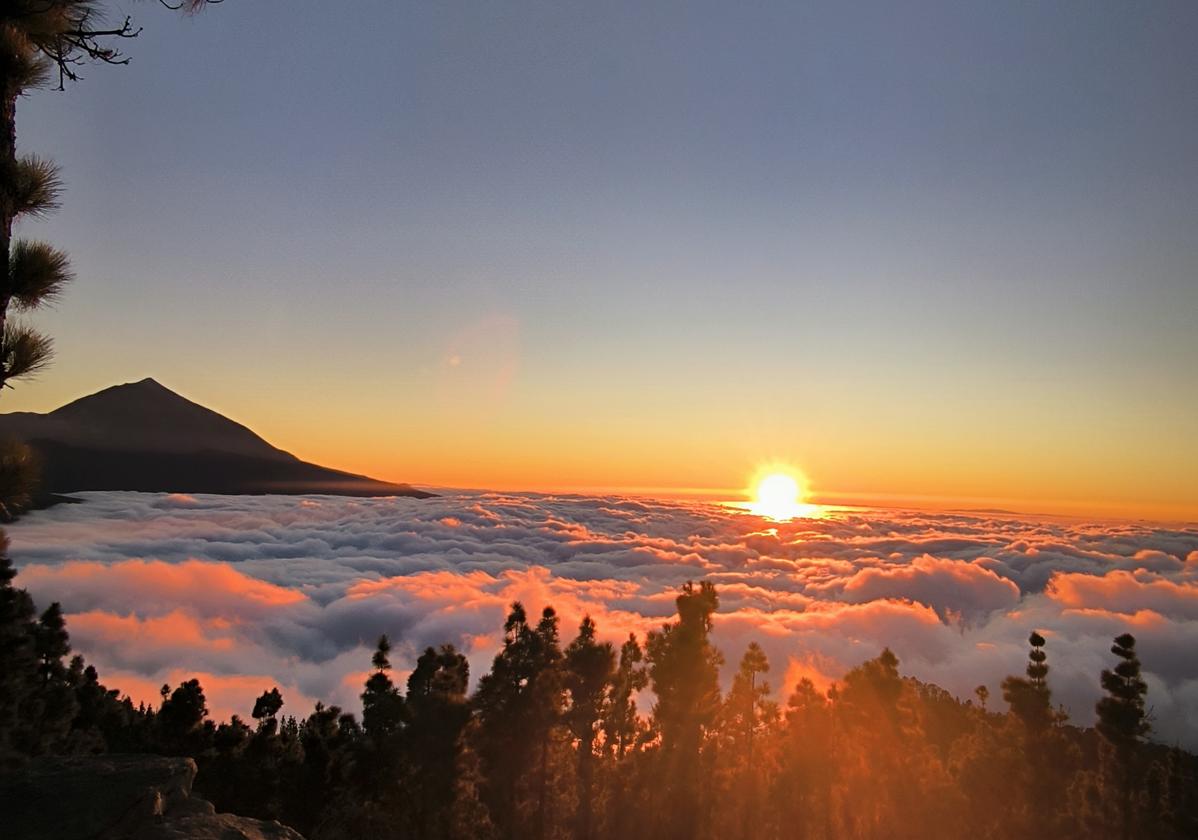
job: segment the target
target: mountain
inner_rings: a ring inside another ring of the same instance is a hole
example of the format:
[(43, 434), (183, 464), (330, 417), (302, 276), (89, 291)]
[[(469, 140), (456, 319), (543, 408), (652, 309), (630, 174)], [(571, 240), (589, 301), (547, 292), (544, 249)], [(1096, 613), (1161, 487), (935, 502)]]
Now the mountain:
[(111, 387), (72, 402), (46, 414), (23, 412), (0, 414), (0, 437), (26, 441), (39, 453), (43, 468), (42, 493), (63, 493), (92, 490), (241, 494), (288, 494), (317, 493), (356, 496), (402, 496), (425, 497), (433, 495), (404, 484), (389, 483), (308, 463), (268, 443), (248, 428), (179, 395), (150, 378), (137, 382)]

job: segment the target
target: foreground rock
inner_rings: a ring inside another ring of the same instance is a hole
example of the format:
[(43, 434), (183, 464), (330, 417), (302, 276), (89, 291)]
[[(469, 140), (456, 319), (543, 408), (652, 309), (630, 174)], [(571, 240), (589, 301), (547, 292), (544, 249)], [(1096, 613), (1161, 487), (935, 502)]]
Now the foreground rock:
[(197, 765), (189, 758), (172, 758), (148, 755), (109, 755), (90, 757), (42, 757), (0, 779), (0, 821), (4, 840), (223, 840), (304, 840), (296, 831), (275, 822), (216, 813), (211, 803), (191, 795)]

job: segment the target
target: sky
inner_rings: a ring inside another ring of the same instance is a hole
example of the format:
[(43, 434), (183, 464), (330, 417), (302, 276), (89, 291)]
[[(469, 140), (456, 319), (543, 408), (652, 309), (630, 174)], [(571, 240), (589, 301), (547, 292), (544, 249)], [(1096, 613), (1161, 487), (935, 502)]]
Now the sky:
[(20, 229), (70, 251), (79, 279), (53, 311), (30, 316), (57, 339), (56, 366), (5, 395), (4, 410), (45, 410), (109, 385), (150, 376), (308, 460), (424, 486), (739, 490), (763, 460), (801, 467), (818, 497), (1173, 519), (1198, 519), (1198, 375), (1197, 98), (1198, 7), (1189, 2), (633, 3), (404, 3), (364, 0), (338, 8), (305, 0), (233, 0), (184, 19), (146, 2), (127, 5), (145, 31), (127, 47), (129, 67), (92, 67), (64, 93), (38, 91), (18, 105), (18, 146), (61, 163), (67, 188), (61, 212)]
[(712, 637), (723, 653), (725, 690), (746, 645), (755, 640), (768, 653), (773, 697), (784, 702), (804, 676), (823, 689), (888, 645), (900, 659), (902, 671), (969, 699), (984, 684), (999, 707), (1003, 677), (1023, 672), (1032, 628), (1046, 636), (1052, 695), (1078, 725), (1091, 725), (1102, 669), (1112, 667), (1111, 637), (1134, 632), (1153, 711), (1154, 739), (1195, 749), (1198, 737), (1198, 526), (1085, 522), (1068, 518), (850, 508), (823, 509), (815, 516), (773, 522), (728, 505), (604, 496), (486, 493), (453, 494), (426, 499), (87, 493), (84, 504), (56, 506), (6, 527), (21, 582), (40, 606), (60, 600), (67, 612), (72, 647), (98, 668), (103, 683), (144, 702), (157, 702), (159, 686), (198, 677), (217, 720), (251, 712), (255, 698), (274, 684), (282, 688), (287, 713), (303, 718), (317, 700), (357, 711), (375, 639), (387, 633), (400, 681), (425, 646), (452, 643), (468, 657), (474, 679), (487, 671), (502, 642), (503, 617), (516, 599), (535, 617), (549, 604), (559, 611), (563, 644), (573, 638), (583, 616), (592, 615), (602, 639), (619, 644), (633, 632), (640, 640), (673, 616), (679, 585), (699, 577), (716, 585), (720, 601)]

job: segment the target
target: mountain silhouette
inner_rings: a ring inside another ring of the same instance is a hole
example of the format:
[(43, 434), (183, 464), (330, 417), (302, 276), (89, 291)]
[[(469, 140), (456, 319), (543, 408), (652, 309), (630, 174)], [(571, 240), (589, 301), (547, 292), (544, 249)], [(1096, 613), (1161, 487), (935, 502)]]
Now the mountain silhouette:
[(92, 490), (241, 494), (290, 494), (313, 493), (358, 496), (404, 496), (425, 497), (433, 495), (404, 484), (386, 482), (305, 462), (265, 441), (247, 427), (193, 402), (150, 379), (114, 386), (79, 399), (46, 414), (23, 412), (0, 414), (0, 436), (25, 441), (36, 450), (42, 462), (42, 493), (53, 494)]

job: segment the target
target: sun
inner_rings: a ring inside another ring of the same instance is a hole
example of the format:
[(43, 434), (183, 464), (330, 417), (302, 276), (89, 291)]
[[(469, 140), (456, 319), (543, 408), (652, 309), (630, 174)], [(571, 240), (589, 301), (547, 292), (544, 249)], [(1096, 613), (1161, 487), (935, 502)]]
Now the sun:
[(804, 503), (804, 486), (793, 470), (771, 469), (761, 472), (752, 489), (753, 500), (749, 506), (750, 511), (757, 515), (781, 521), (807, 515), (812, 506)]

